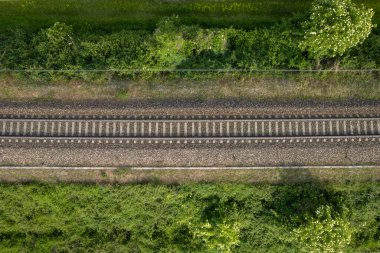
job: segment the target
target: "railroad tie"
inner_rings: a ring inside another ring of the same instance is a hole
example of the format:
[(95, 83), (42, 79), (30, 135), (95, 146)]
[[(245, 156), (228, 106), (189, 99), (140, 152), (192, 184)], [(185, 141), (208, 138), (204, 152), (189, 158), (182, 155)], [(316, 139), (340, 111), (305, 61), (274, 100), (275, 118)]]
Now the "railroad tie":
[[(170, 138), (177, 137), (172, 143), (215, 143), (223, 144), (254, 143), (277, 143), (285, 141), (291, 143), (305, 143), (318, 142), (317, 136), (323, 136), (322, 142), (344, 142), (350, 134), (349, 141), (360, 142), (378, 140), (377, 136), (380, 132), (380, 118), (372, 118), (345, 117), (337, 118), (330, 116), (326, 118), (298, 117), (272, 117), (250, 116), (238, 117), (228, 116), (208, 117), (204, 116), (170, 117), (155, 116), (145, 117), (140, 116), (128, 117), (100, 117), (48, 116), (31, 115), (23, 117), (9, 117), (5, 119), (0, 119), (0, 126), (1, 136), (6, 138), (12, 136), (18, 137), (19, 143), (36, 143), (34, 139), (27, 139), (40, 136), (49, 137), (61, 137), (61, 143), (87, 143), (80, 139), (75, 139), (71, 137), (83, 138), (92, 144), (92, 138), (107, 137), (103, 139), (102, 144), (113, 143), (127, 143), (127, 140), (114, 138), (123, 137), (148, 138), (128, 140), (132, 143), (138, 144), (161, 143), (170, 144)], [(53, 139), (47, 139), (49, 143), (59, 143)], [(100, 138), (93, 143), (100, 143)]]

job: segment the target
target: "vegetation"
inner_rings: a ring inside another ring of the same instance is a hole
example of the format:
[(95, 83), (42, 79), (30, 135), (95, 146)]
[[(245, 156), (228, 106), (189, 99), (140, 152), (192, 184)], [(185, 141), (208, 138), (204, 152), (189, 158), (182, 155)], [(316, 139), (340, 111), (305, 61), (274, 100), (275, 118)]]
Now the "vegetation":
[[(324, 61), (320, 67), (320, 60), (329, 59), (340, 55), (340, 69), (362, 68), (371, 69), (379, 67), (380, 36), (376, 31), (370, 35), (373, 26), (372, 21), (374, 13), (372, 9), (368, 9), (363, 6), (359, 7), (348, 0), (342, 1), (321, 1), (317, 0), (312, 7), (310, 17), (301, 15), (262, 27), (257, 26), (246, 29), (205, 27), (197, 23), (189, 25), (177, 16), (164, 17), (159, 20), (154, 31), (144, 30), (119, 29), (111, 31), (102, 31), (84, 26), (79, 28), (72, 22), (55, 22), (49, 27), (45, 27), (37, 32), (21, 27), (10, 32), (2, 32), (0, 51), (1, 58), (0, 67), (4, 69), (19, 70), (26, 70), (32, 77), (60, 79), (76, 78), (87, 79), (108, 78), (114, 74), (132, 77), (149, 77), (158, 70), (172, 71), (187, 69), (232, 69), (254, 70), (259, 69), (287, 69), (302, 70), (337, 67), (330, 61)], [(47, 1), (22, 1), (14, 5), (32, 12), (38, 6), (45, 5)], [(71, 3), (67, 3), (67, 8), (71, 11)], [(187, 73), (188, 76), (196, 76), (199, 74)], [(362, 42), (361, 47), (354, 47)], [(81, 3), (75, 4), (81, 8)], [(313, 59), (318, 59), (316, 64)]]
[(374, 252), (380, 250), (380, 224), (378, 211), (380, 207), (380, 183), (366, 183), (327, 185), (312, 184), (290, 185), (200, 184), (172, 185), (148, 184), (125, 185), (37, 184), (0, 184), (0, 251), (5, 252), (104, 252), (252, 252), (252, 248), (256, 252)]
[[(297, 23), (287, 22), (270, 27), (248, 31), (230, 28), (226, 29), (205, 29), (194, 25), (190, 26), (182, 25), (178, 17), (162, 18), (153, 34), (145, 31), (129, 31), (125, 30), (110, 34), (99, 36), (75, 32), (71, 26), (57, 22), (52, 27), (42, 30), (36, 34), (29, 35), (21, 30), (16, 30), (12, 36), (7, 36), (0, 50), (2, 56), (1, 67), (7, 69), (21, 70), (26, 69), (33, 77), (64, 78), (82, 78), (86, 79), (97, 78), (117, 74), (122, 76), (147, 77), (159, 70), (173, 71), (179, 69), (244, 69), (248, 71), (254, 69), (313, 69), (317, 67), (313, 61), (298, 48), (298, 44), (309, 43), (307, 39), (302, 43), (301, 31), (297, 27)], [(355, 48), (342, 55), (341, 68), (377, 68), (380, 63), (379, 51), (380, 35), (374, 34), (359, 48)], [(323, 68), (331, 68), (331, 62), (325, 62)], [(198, 74), (191, 73), (191, 77)], [(326, 53), (317, 53), (321, 56)], [(79, 72), (76, 70), (89, 70)]]
[(320, 206), (316, 211), (316, 217), (310, 218), (306, 224), (301, 226), (293, 231), (296, 236), (291, 239), (300, 241), (302, 245), (300, 249), (303, 252), (317, 253), (315, 252), (343, 252), (347, 247), (351, 241), (352, 229), (346, 213), (343, 212), (343, 216), (334, 218), (333, 211), (330, 206)]
[[(322, 72), (313, 74), (302, 72), (298, 74), (280, 73), (277, 69), (289, 69), (293, 71), (362, 69), (367, 70), (380, 69), (380, 38), (379, 29), (371, 29), (379, 20), (380, 6), (377, 1), (369, 0), (364, 1), (366, 8), (346, 0), (341, 12), (341, 18), (334, 20), (335, 28), (317, 36), (310, 35), (311, 30), (322, 27), (323, 22), (331, 21), (325, 7), (333, 4), (335, 0), (317, 1), (312, 8), (311, 1), (259, 1), (233, 0), (211, 2), (206, 0), (181, 2), (171, 1), (110, 1), (94, 0), (88, 9), (89, 2), (84, 0), (74, 1), (23, 0), (0, 2), (0, 8), (8, 10), (0, 13), (0, 69), (4, 70), (0, 76), (0, 99), (55, 99), (76, 98), (96, 99), (100, 98), (121, 99), (175, 99), (208, 100), (230, 99), (263, 100), (376, 100), (379, 96), (378, 72), (371, 73), (327, 74)], [(338, 43), (325, 43), (326, 34), (343, 36), (346, 28), (355, 31), (354, 35), (345, 34), (345, 45), (337, 46), (338, 53), (330, 48)], [(324, 46), (315, 51), (316, 45), (324, 41)], [(311, 18), (319, 13), (324, 17), (317, 19)], [(271, 70), (265, 74), (253, 70)], [(200, 70), (195, 72), (185, 71), (189, 69)]]
[(25, 101), (29, 100), (42, 101), (67, 100), (73, 101), (94, 100), (124, 101), (173, 101), (177, 100), (190, 101), (252, 101), (256, 102), (263, 101), (281, 102), (308, 101), (331, 101), (338, 102), (354, 100), (369, 101), (380, 100), (380, 80), (377, 72), (369, 73), (353, 73), (332, 73), (307, 74), (289, 73), (277, 73), (265, 74), (253, 73), (249, 74), (225, 73), (221, 79), (219, 72), (205, 78), (203, 73), (201, 77), (190, 77), (182, 75), (178, 77), (166, 76), (157, 76), (147, 79), (128, 80), (118, 79), (90, 81), (66, 80), (38, 80), (22, 79), (5, 75), (0, 78), (0, 99), (10, 101)]
[(337, 55), (343, 56), (347, 49), (351, 48), (363, 42), (369, 35), (373, 27), (372, 20), (374, 13), (372, 9), (367, 9), (363, 4), (359, 7), (351, 2), (351, 0), (331, 0), (333, 1), (318, 0), (313, 3), (311, 14), (309, 20), (304, 22), (302, 26), (304, 33), (304, 39), (300, 44), (301, 49), (307, 50), (311, 57), (318, 59), (331, 58)]
[[(35, 32), (43, 28), (51, 26), (56, 22), (63, 22), (73, 25), (75, 29), (81, 29), (90, 30), (94, 33), (98, 33), (123, 30), (153, 30), (160, 19), (166, 16), (180, 15), (184, 23), (188, 25), (198, 24), (204, 27), (222, 27), (227, 28), (231, 26), (236, 28), (251, 29), (255, 27), (264, 27), (279, 21), (284, 18), (289, 18), (296, 14), (304, 14), (310, 7), (312, 0), (284, 0), (280, 1), (270, 0), (258, 0), (254, 1), (242, 0), (230, 0), (220, 1), (198, 0), (175, 1), (159, 0), (154, 1), (146, 0), (130, 0), (126, 1), (108, 0), (94, 0), (90, 2), (86, 0), (62, 0), (58, 2), (50, 0), (20, 0), (18, 1), (0, 1), (0, 32), (21, 28), (29, 32)], [(380, 3), (376, 0), (357, 1), (375, 10), (377, 23), (380, 18)]]
[(244, 183), (257, 184), (261, 183), (278, 184), (309, 183), (315, 182), (324, 183), (333, 183), (342, 184), (350, 182), (373, 182), (380, 181), (380, 168), (365, 168), (360, 170), (353, 168), (344, 168), (318, 169), (314, 168), (302, 169), (279, 169), (257, 170), (162, 170), (136, 170), (130, 167), (113, 170), (69, 170), (49, 169), (9, 170), (0, 170), (0, 182), (5, 183), (21, 183), (28, 182), (51, 183), (81, 183), (114, 184), (157, 183), (176, 185), (178, 184), (202, 182), (215, 183), (233, 183), (240, 184)]

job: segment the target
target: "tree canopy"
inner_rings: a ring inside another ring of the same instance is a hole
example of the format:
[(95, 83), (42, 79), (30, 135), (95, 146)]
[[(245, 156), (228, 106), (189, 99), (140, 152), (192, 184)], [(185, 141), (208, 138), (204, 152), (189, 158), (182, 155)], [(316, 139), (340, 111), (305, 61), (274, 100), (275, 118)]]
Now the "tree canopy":
[(311, 14), (308, 20), (302, 23), (304, 37), (298, 46), (303, 50), (307, 51), (311, 58), (318, 59), (330, 58), (343, 55), (347, 50), (363, 42), (370, 35), (372, 28), (376, 26), (372, 22), (372, 17), (375, 15), (373, 10), (362, 5), (359, 6), (351, 2), (351, 0), (317, 0), (312, 4)]

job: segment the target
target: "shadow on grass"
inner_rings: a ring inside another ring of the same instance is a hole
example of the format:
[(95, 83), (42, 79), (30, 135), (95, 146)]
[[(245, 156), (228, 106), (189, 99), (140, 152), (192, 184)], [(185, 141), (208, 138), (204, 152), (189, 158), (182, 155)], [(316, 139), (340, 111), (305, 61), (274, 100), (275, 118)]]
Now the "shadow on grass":
[(340, 192), (333, 189), (329, 183), (325, 183), (316, 178), (307, 170), (285, 169), (287, 170), (281, 170), (280, 175), (282, 184), (272, 194), (271, 201), (262, 203), (266, 211), (278, 221), (285, 225), (294, 226), (298, 226), (308, 221), (308, 218), (315, 216), (316, 209), (321, 206), (328, 206), (332, 207), (334, 215), (338, 215), (342, 214), (345, 206), (345, 201), (346, 197)]

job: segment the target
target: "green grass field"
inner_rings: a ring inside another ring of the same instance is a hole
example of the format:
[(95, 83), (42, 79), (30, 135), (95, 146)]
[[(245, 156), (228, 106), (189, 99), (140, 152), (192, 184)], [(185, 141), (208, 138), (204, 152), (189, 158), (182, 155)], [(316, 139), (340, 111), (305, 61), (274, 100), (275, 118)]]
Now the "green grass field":
[[(19, 1), (0, 1), (0, 32), (18, 27), (28, 30), (36, 31), (44, 27), (50, 26), (57, 21), (63, 21), (79, 28), (90, 27), (95, 31), (104, 30), (139, 29), (154, 29), (158, 20), (165, 16), (179, 15), (184, 24), (199, 24), (206, 27), (231, 27), (250, 29), (276, 22), (283, 18), (291, 17), (292, 15), (303, 14), (309, 9), (311, 0), (257, 0), (253, 1), (245, 0), (226, 0), (222, 1), (190, 0), (130, 0), (126, 1), (114, 0), (63, 0), (59, 1), (47, 0), (23, 0)], [(376, 22), (380, 24), (380, 2), (376, 0), (355, 1), (361, 2), (374, 9), (376, 13)]]
[(292, 240), (296, 229), (306, 226), (316, 217), (316, 210), (327, 206), (332, 208), (332, 218), (343, 220), (348, 227), (343, 228), (338, 224), (333, 225), (333, 232), (327, 232), (327, 238), (338, 245), (340, 238), (329, 237), (331, 233), (342, 230), (343, 236), (349, 235), (348, 244), (329, 252), (376, 252), (380, 250), (379, 235), (380, 183), (365, 183), (326, 185), (310, 184), (285, 186), (277, 185), (217, 184), (190, 184), (177, 186), (154, 184), (127, 185), (55, 184), (0, 184), (0, 252), (203, 252), (253, 252), (294, 252), (309, 249), (308, 242), (300, 240)]

